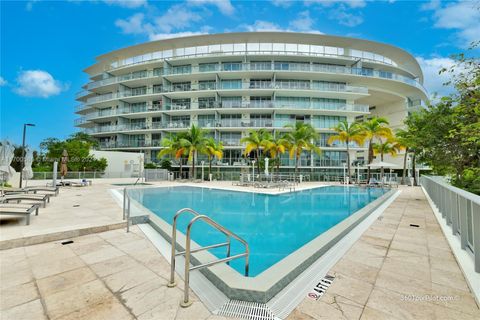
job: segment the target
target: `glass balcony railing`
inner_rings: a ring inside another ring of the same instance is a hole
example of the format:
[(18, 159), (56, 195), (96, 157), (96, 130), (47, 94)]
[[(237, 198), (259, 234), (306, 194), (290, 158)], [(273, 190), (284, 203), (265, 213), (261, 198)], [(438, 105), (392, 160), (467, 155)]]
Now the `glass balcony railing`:
[(243, 144), (240, 141), (240, 139), (234, 139), (224, 138), (220, 138), (220, 140), (224, 146), (240, 146)]
[(124, 148), (129, 148), (150, 147), (161, 147), (161, 140), (153, 140), (149, 142), (147, 142), (143, 140), (139, 140), (137, 141), (120, 141), (122, 142), (114, 141), (100, 142), (99, 145), (100, 149), (105, 149)]
[[(333, 73), (378, 78), (400, 81), (416, 87), (426, 93), (426, 91), (422, 85), (418, 80), (388, 71), (364, 68), (354, 68), (350, 67), (321, 64), (291, 63), (238, 63), (225, 65), (215, 64), (206, 68), (202, 66), (193, 66), (188, 69), (166, 69), (163, 75), (180, 75), (213, 72), (228, 72), (251, 71), (298, 72)], [(144, 72), (129, 74), (105, 79), (88, 83), (87, 90), (91, 90), (106, 85), (136, 79), (161, 77), (160, 73), (149, 70)], [(211, 87), (203, 87), (196, 85), (196, 87), (192, 85), (192, 90), (215, 90)], [(219, 89), (236, 89), (232, 88), (220, 87)], [(184, 90), (171, 90), (165, 92), (179, 91), (186, 91)], [(247, 86), (242, 86), (243, 89), (247, 89)]]
[(166, 122), (162, 123), (162, 127), (168, 129), (185, 129), (190, 128), (190, 122), (188, 121), (173, 121), (171, 122)]

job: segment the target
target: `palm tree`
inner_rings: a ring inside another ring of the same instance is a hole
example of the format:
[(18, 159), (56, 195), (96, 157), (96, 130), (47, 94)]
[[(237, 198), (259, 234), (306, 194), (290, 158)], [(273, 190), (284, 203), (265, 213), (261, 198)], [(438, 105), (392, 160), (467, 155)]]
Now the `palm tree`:
[(180, 141), (181, 145), (185, 148), (188, 155), (188, 159), (192, 164), (190, 176), (192, 178), (196, 177), (195, 173), (195, 160), (197, 152), (203, 152), (205, 145), (205, 131), (199, 127), (192, 125), (188, 131), (186, 131), (184, 137)]
[[(368, 152), (368, 164), (372, 163), (374, 155), (373, 147), (373, 143), (375, 139), (390, 138), (393, 136), (392, 130), (388, 126), (389, 123), (387, 119), (382, 117), (375, 117), (366, 122), (362, 123), (363, 132), (366, 140), (367, 138), (369, 143)], [(370, 168), (368, 165), (367, 177), (367, 181), (371, 180), (370, 179)]]
[(288, 141), (289, 153), (291, 159), (295, 156), (295, 176), (298, 171), (298, 165), (302, 151), (313, 151), (319, 154), (321, 149), (315, 144), (318, 142), (319, 137), (316, 131), (310, 124), (298, 121), (294, 125), (292, 124), (285, 125), (286, 129), (287, 128), (293, 129), (285, 134), (286, 141)]
[(278, 135), (279, 136), (273, 136), (275, 135), (267, 134), (263, 142), (263, 146), (265, 151), (269, 153), (270, 157), (276, 162), (277, 168), (277, 172), (279, 172), (280, 162), (280, 154), (283, 154), (288, 148), (289, 144), (287, 140), (282, 136)]
[(186, 154), (186, 150), (184, 146), (182, 146), (181, 141), (183, 137), (183, 132), (178, 134), (170, 134), (169, 137), (163, 139), (161, 143), (163, 149), (158, 153), (158, 157), (162, 157), (166, 155), (169, 155), (175, 158), (180, 160), (179, 163), (180, 178), (182, 175), (182, 157)]
[[(379, 143), (373, 143), (372, 147), (374, 152), (374, 156), (380, 154), (380, 160), (382, 161), (384, 160), (384, 156), (385, 154), (389, 154), (392, 156), (396, 157), (398, 152), (402, 150), (403, 150), (404, 147), (393, 137), (391, 137), (384, 142), (380, 139), (379, 138)], [(383, 178), (384, 173), (384, 169), (382, 166), (381, 168), (381, 177)]]
[(365, 135), (364, 131), (362, 127), (359, 122), (354, 122), (350, 124), (345, 120), (338, 122), (336, 127), (332, 128), (337, 132), (337, 135), (333, 135), (329, 138), (327, 143), (331, 144), (336, 141), (346, 144), (347, 155), (348, 177), (350, 177), (351, 173), (351, 163), (349, 149), (349, 143), (353, 142), (360, 146), (364, 144), (365, 139)]
[(203, 152), (207, 155), (209, 163), (209, 177), (211, 173), (212, 162), (213, 158), (222, 159), (223, 155), (223, 145), (221, 141), (217, 142), (213, 137), (210, 137), (205, 140), (205, 144)]
[(240, 140), (241, 143), (246, 143), (246, 146), (244, 154), (247, 156), (253, 150), (255, 150), (255, 159), (257, 163), (258, 172), (260, 172), (260, 165), (259, 161), (260, 153), (260, 148), (263, 147), (264, 141), (265, 143), (266, 138), (269, 133), (264, 129), (259, 129), (261, 130), (249, 130), (249, 136), (245, 137)]
[(407, 160), (408, 154), (411, 150), (410, 147), (412, 144), (413, 137), (410, 131), (402, 129), (398, 129), (396, 133), (396, 138), (398, 142), (403, 148), (405, 150), (403, 162), (403, 168), (402, 173), (401, 184), (405, 183), (406, 172), (407, 168)]

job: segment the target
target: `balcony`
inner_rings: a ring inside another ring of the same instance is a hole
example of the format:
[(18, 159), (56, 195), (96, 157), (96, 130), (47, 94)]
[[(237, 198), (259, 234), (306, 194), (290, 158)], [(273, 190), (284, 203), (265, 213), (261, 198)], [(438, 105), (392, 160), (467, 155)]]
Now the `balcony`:
[[(375, 70), (363, 68), (357, 68), (320, 64), (298, 63), (269, 63), (259, 62), (257, 63), (242, 63), (223, 65), (217, 64), (209, 65), (208, 68), (203, 66), (196, 66), (188, 68), (174, 68), (165, 70), (165, 75), (184, 75), (211, 72), (228, 72), (251, 71), (297, 72), (333, 73), (386, 79), (399, 81), (416, 87), (426, 93), (426, 91), (420, 83), (416, 80), (399, 74), (381, 70)], [(87, 84), (87, 90), (91, 90), (99, 87), (130, 80), (137, 79), (143, 79), (161, 77), (161, 73), (150, 71), (133, 73), (92, 82)], [(197, 86), (197, 88), (193, 87), (192, 90), (215, 90), (211, 88), (201, 88)], [(236, 89), (234, 88), (222, 88), (225, 89)]]
[(162, 128), (169, 129), (185, 129), (190, 128), (190, 122), (188, 121), (172, 121), (170, 122), (166, 122), (162, 123)]
[(142, 140), (138, 140), (140, 141), (124, 141), (120, 142), (114, 141), (102, 142), (101, 141), (99, 145), (100, 149), (107, 149), (126, 148), (133, 148), (154, 147), (161, 147), (161, 140), (153, 140), (150, 142), (146, 142)]
[(220, 140), (224, 146), (238, 146), (242, 145), (240, 141), (240, 139), (234, 139), (224, 138), (220, 138)]

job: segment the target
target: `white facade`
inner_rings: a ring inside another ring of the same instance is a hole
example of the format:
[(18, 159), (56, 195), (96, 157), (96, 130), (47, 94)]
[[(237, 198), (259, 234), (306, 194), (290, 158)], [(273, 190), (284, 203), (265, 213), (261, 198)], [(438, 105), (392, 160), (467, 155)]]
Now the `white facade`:
[[(169, 134), (184, 130), (193, 124), (210, 130), (210, 134), (223, 142), (225, 149), (224, 160), (214, 165), (229, 167), (241, 167), (247, 165), (240, 139), (248, 134), (248, 129), (266, 128), (276, 134), (286, 131), (283, 125), (297, 121), (310, 122), (321, 135), (321, 155), (304, 153), (299, 166), (304, 170), (327, 169), (340, 170), (346, 159), (345, 145), (327, 145), (328, 136), (334, 132), (330, 129), (343, 119), (350, 121), (365, 119), (376, 115), (387, 117), (394, 129), (400, 127), (409, 110), (428, 98), (423, 87), (423, 74), (415, 58), (401, 49), (388, 45), (360, 39), (299, 33), (253, 32), (196, 36), (156, 41), (121, 49), (98, 57), (97, 63), (85, 70), (92, 79), (76, 97), (81, 103), (75, 110), (82, 117), (76, 120), (76, 125), (98, 139), (103, 150), (119, 150), (145, 153), (147, 162), (156, 160), (161, 140)], [(366, 159), (365, 147), (352, 146), (352, 160)], [(286, 169), (295, 165), (285, 154), (281, 166)]]
[(126, 177), (133, 176), (138, 176), (141, 170), (143, 171), (144, 158), (144, 154), (140, 152), (133, 153), (131, 152), (109, 151), (91, 150), (90, 153), (97, 159), (105, 158), (107, 161), (107, 167), (105, 170), (106, 176), (122, 176)]

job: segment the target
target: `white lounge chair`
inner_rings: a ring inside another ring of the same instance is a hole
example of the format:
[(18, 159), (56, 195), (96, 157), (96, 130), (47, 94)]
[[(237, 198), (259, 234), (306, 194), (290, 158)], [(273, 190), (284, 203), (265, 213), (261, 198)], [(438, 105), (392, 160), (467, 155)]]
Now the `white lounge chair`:
[(30, 225), (30, 214), (34, 211), (35, 211), (35, 215), (38, 215), (38, 212), (39, 204), (30, 204), (26, 205), (20, 204), (6, 204), (2, 203), (1, 205), (0, 203), (0, 214), (5, 215), (16, 215), (25, 216), (26, 218), (26, 225)]
[(50, 202), (50, 195), (46, 194), (42, 195), (38, 194), (11, 194), (9, 195), (5, 195), (0, 197), (0, 202), (3, 203), (8, 203), (14, 201), (20, 202), (23, 201), (35, 201), (41, 203), (43, 203), (43, 207), (45, 208), (47, 202)]

